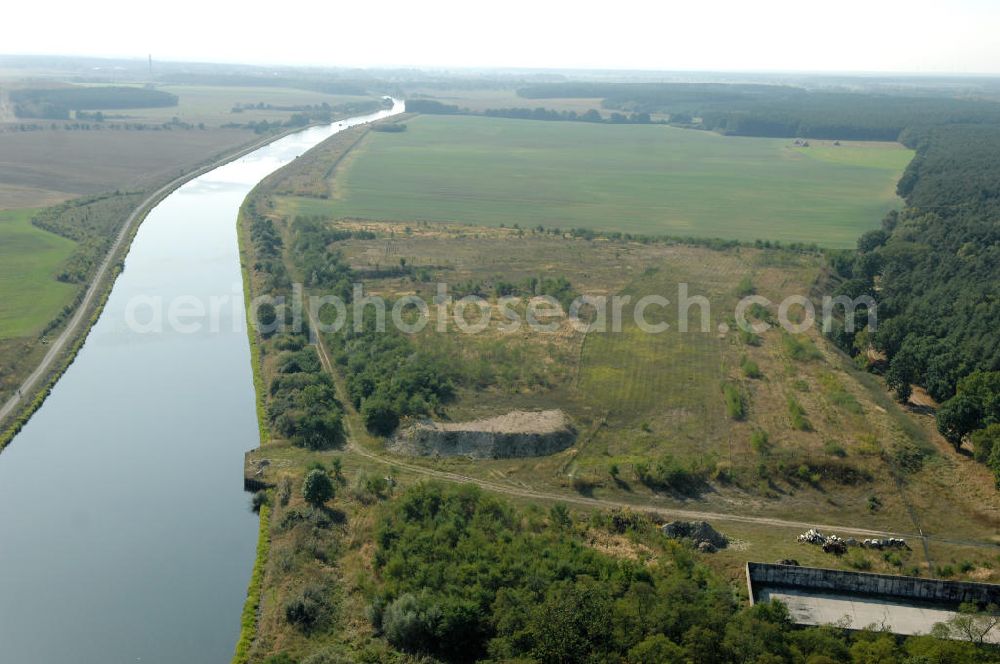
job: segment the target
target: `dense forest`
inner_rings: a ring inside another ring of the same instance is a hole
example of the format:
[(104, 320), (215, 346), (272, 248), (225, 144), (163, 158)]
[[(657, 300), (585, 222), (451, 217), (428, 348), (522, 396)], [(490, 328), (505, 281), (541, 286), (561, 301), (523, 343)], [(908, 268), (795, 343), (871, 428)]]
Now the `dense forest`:
[(992, 455), (993, 441), (1000, 438), (1000, 430), (986, 428), (1000, 423), (1000, 372), (1000, 213), (1000, 127), (980, 125), (952, 125), (907, 131), (902, 139), (918, 151), (897, 187), (908, 206), (900, 213), (886, 216), (882, 229), (865, 234), (859, 241), (857, 253), (849, 263), (838, 262), (838, 271), (845, 280), (840, 290), (853, 297), (867, 293), (877, 297), (879, 325), (874, 336), (863, 330), (855, 335), (835, 335), (843, 349), (857, 354), (871, 344), (886, 356), (885, 379), (901, 401), (909, 399), (913, 383), (925, 388), (933, 398), (943, 403), (937, 414), (939, 431), (957, 447), (973, 437), (977, 458), (993, 466), (1000, 484), (1000, 444), (996, 455)]
[(165, 107), (176, 106), (178, 102), (178, 96), (167, 92), (147, 88), (116, 86), (96, 86), (91, 87), (41, 88), (31, 88), (12, 90), (9, 94), (17, 116), (23, 118), (69, 119), (71, 110), (100, 110)]
[(953, 124), (1000, 124), (1000, 104), (988, 101), (941, 97), (814, 91), (792, 86), (738, 84), (654, 83), (643, 84), (566, 82), (528, 86), (518, 90), (518, 95), (529, 99), (552, 98), (601, 98), (605, 108), (631, 112), (668, 114), (674, 120), (686, 123), (699, 117), (703, 128), (733, 135), (868, 140), (898, 140), (907, 128)]

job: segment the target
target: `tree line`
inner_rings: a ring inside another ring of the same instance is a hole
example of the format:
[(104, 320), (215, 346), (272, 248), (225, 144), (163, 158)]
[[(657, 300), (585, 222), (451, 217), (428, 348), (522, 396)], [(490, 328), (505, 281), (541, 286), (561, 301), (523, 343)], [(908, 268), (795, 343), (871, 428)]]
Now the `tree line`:
[(148, 88), (117, 86), (95, 86), (91, 87), (46, 88), (24, 88), (10, 91), (9, 96), (14, 107), (15, 115), (22, 118), (69, 119), (71, 110), (97, 110), (170, 107), (178, 105), (178, 96), (167, 92)]
[(573, 110), (559, 111), (542, 107), (528, 108), (517, 107), (501, 108), (489, 108), (481, 112), (476, 112), (466, 108), (444, 103), (435, 100), (418, 98), (406, 100), (406, 108), (407, 112), (441, 115), (476, 115), (514, 119), (549, 121), (569, 121), (618, 124), (649, 124), (653, 122), (648, 112), (635, 112), (629, 113), (613, 112), (606, 118), (595, 108), (579, 113)]
[(802, 87), (748, 84), (666, 83), (605, 83), (563, 82), (527, 86), (518, 90), (519, 96), (530, 99), (553, 98), (601, 98), (603, 108), (621, 111), (669, 114), (673, 122), (690, 123), (694, 117), (700, 119), (699, 127), (732, 135), (853, 140), (899, 140), (906, 129), (954, 124), (1000, 125), (1000, 105), (990, 101), (939, 96), (916, 96), (808, 90)]
[[(906, 203), (904, 211), (886, 215), (881, 228), (861, 236), (855, 253), (833, 259), (834, 268), (841, 280), (839, 292), (855, 297), (868, 294), (878, 301), (879, 326), (874, 336), (866, 329), (850, 335), (836, 329), (831, 336), (844, 349), (856, 355), (870, 346), (883, 353), (887, 361), (870, 363), (875, 370), (884, 371), (886, 381), (901, 402), (909, 400), (912, 385), (922, 386), (936, 400), (943, 403), (937, 414), (939, 431), (958, 448), (977, 434), (976, 457), (989, 463), (998, 431), (988, 428), (1000, 422), (1000, 414), (995, 404), (1000, 398), (1000, 293), (1000, 143), (1000, 126), (974, 125), (951, 125), (906, 131), (902, 139), (918, 151), (897, 186)], [(1000, 451), (991, 463), (1000, 481)]]

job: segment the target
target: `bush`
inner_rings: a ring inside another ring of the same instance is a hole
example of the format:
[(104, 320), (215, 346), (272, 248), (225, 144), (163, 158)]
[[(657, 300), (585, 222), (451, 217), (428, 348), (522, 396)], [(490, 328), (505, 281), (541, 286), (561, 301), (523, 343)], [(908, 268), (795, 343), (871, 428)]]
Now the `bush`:
[(417, 596), (412, 593), (405, 593), (386, 607), (382, 617), (382, 630), (387, 640), (396, 647), (407, 652), (431, 651), (436, 645), (436, 628), (441, 619), (441, 611), (424, 595)]
[(389, 489), (389, 482), (383, 477), (373, 477), (363, 470), (358, 472), (351, 489), (351, 496), (360, 503), (366, 505), (375, 503), (387, 497)]
[(332, 482), (327, 474), (323, 470), (315, 469), (308, 473), (303, 483), (303, 497), (307, 503), (316, 508), (322, 507), (326, 502), (334, 497), (335, 490)]
[(797, 401), (794, 397), (789, 396), (787, 401), (790, 420), (792, 428), (799, 431), (811, 431), (812, 427), (806, 415), (804, 408)]
[(755, 294), (756, 290), (749, 275), (744, 275), (741, 279), (736, 289), (736, 293), (737, 297), (746, 297)]
[(329, 606), (324, 588), (317, 585), (308, 585), (300, 593), (286, 602), (284, 608), (285, 619), (288, 623), (306, 632), (313, 630), (325, 622), (329, 612)]
[(847, 564), (854, 569), (861, 571), (869, 571), (872, 567), (872, 562), (862, 553), (860, 551), (854, 550), (846, 558)]
[(752, 379), (759, 379), (763, 377), (763, 375), (757, 363), (744, 356), (741, 362), (741, 369), (746, 377)]
[(898, 552), (886, 552), (883, 556), (886, 563), (894, 567), (898, 568), (902, 567), (903, 562), (902, 558)]
[(382, 436), (389, 436), (396, 430), (400, 421), (399, 413), (385, 398), (376, 396), (365, 400), (360, 411), (366, 427), (370, 432)]
[(826, 440), (823, 445), (823, 452), (829, 455), (841, 458), (848, 456), (845, 448), (834, 440)]
[(815, 345), (812, 340), (805, 336), (796, 336), (785, 333), (783, 336), (783, 345), (787, 354), (794, 360), (801, 361), (809, 361), (821, 359), (822, 355)]
[(1000, 459), (1000, 423), (997, 423), (980, 430), (973, 432), (971, 439), (974, 449), (974, 456), (977, 461), (992, 465), (991, 460), (994, 456)]
[(740, 341), (747, 346), (760, 346), (762, 342), (761, 337), (750, 330), (740, 328), (739, 335)]
[(269, 498), (268, 493), (264, 490), (259, 490), (252, 495), (251, 502), (252, 510), (256, 513), (258, 513), (262, 507), (269, 504)]
[(767, 456), (770, 452), (772, 447), (769, 441), (769, 437), (765, 430), (755, 430), (750, 437), (750, 448), (756, 453), (761, 456)]
[(723, 384), (723, 390), (726, 407), (727, 416), (735, 420), (742, 420), (746, 415), (746, 407), (743, 395), (738, 387), (730, 383)]
[(270, 656), (264, 660), (264, 664), (296, 664), (296, 661), (291, 656), (286, 653), (281, 653)]
[(280, 373), (272, 379), (269, 389), (270, 397), (267, 412), (274, 432), (290, 440), (294, 445), (314, 450), (328, 449), (342, 444), (345, 438), (340, 405), (336, 398), (332, 380), (329, 375), (322, 372), (315, 350), (310, 348), (297, 351), (282, 353), (278, 359)]
[(697, 493), (703, 486), (710, 470), (700, 463), (694, 461), (686, 468), (671, 455), (667, 454), (653, 465), (642, 463), (636, 465), (635, 471), (640, 482), (653, 489), (671, 490), (686, 495)]
[(290, 477), (284, 476), (278, 486), (277, 492), (280, 505), (284, 507), (288, 505), (292, 492), (292, 481)]

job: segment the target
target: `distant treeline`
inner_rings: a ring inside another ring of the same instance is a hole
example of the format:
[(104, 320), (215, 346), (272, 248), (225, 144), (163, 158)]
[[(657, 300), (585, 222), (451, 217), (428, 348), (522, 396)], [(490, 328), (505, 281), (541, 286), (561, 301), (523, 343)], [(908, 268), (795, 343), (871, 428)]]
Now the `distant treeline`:
[(181, 85), (202, 85), (236, 87), (278, 87), (299, 89), (337, 95), (368, 96), (370, 89), (382, 89), (382, 83), (376, 79), (331, 79), (327, 77), (308, 78), (297, 76), (279, 76), (244, 74), (178, 73), (161, 75), (157, 80), (163, 83)]
[[(9, 124), (2, 127), (0, 133), (15, 133), (51, 130), (78, 131), (143, 131), (202, 130), (206, 129), (206, 125), (202, 123), (194, 124), (182, 122), (176, 119), (162, 123), (110, 122), (105, 118), (100, 118), (98, 113), (92, 114), (77, 112), (76, 116), (79, 121), (87, 118), (92, 121), (80, 122), (81, 121), (57, 123), (53, 122), (48, 124), (28, 123)], [(228, 127), (242, 127), (237, 124), (228, 125)]]
[(225, 123), (222, 128), (250, 129), (257, 134), (263, 134), (285, 128), (305, 127), (313, 123), (329, 123), (339, 116), (364, 114), (376, 111), (384, 107), (383, 101), (373, 99), (362, 101), (345, 103), (332, 106), (325, 104), (319, 105), (310, 109), (294, 113), (285, 121), (275, 120), (269, 121), (265, 120), (253, 121), (245, 123)]
[(414, 99), (405, 101), (407, 112), (443, 115), (479, 115), (504, 118), (549, 121), (607, 122), (621, 124), (649, 124), (651, 120), (649, 113), (641, 112), (627, 114), (616, 112), (612, 113), (605, 119), (597, 109), (590, 109), (581, 113), (572, 110), (558, 111), (542, 107), (530, 108), (521, 108), (517, 107), (507, 108), (487, 109), (481, 113), (429, 99)]
[(69, 119), (71, 110), (100, 110), (165, 107), (177, 106), (178, 96), (163, 91), (145, 88), (114, 86), (96, 86), (46, 89), (26, 89), (12, 90), (9, 94), (16, 116), (24, 118)]
[(400, 133), (406, 131), (407, 127), (406, 123), (383, 123), (381, 124), (375, 124), (371, 126), (371, 131), (386, 133)]
[(555, 98), (600, 98), (604, 108), (630, 112), (662, 113), (685, 122), (699, 117), (703, 128), (733, 135), (855, 140), (897, 140), (905, 129), (953, 124), (977, 124), (1000, 123), (1000, 105), (987, 101), (925, 96), (882, 95), (842, 92), (818, 92), (790, 86), (671, 83), (639, 84), (566, 82), (529, 86), (518, 90), (519, 95), (528, 99)]
[(539, 107), (534, 109), (528, 108), (510, 108), (486, 109), (483, 114), (487, 116), (520, 119), (556, 121), (606, 122), (622, 124), (650, 124), (651, 120), (649, 113), (635, 113), (625, 114), (614, 111), (606, 120), (595, 108), (579, 114), (573, 110), (557, 111)]
[(563, 98), (600, 98), (616, 104), (620, 104), (642, 100), (646, 103), (673, 104), (680, 103), (733, 102), (757, 98), (766, 95), (784, 93), (798, 88), (752, 84), (667, 83), (608, 83), (566, 81), (531, 85), (516, 90), (519, 97), (530, 99)]
[(427, 99), (406, 99), (405, 106), (407, 112), (433, 114), (444, 115), (457, 114), (465, 112), (456, 105), (445, 104), (438, 101)]

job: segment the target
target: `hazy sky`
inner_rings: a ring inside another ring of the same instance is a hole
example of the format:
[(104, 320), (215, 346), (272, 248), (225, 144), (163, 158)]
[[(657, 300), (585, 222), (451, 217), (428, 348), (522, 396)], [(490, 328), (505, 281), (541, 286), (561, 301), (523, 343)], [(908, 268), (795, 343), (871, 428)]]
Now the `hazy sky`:
[(391, 0), (380, 2), (306, 2), (226, 3), (210, 0), (172, 0), (162, 3), (104, 0), (98, 3), (52, 0), (43, 4), (13, 2), (4, 7), (1, 52), (128, 56), (183, 60), (346, 66), (538, 67), (687, 70), (875, 71), (1000, 73), (1000, 3), (996, 0), (958, 0), (930, 2), (919, 0), (738, 1), (720, 0), (593, 2), (547, 2), (543, 0)]

